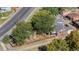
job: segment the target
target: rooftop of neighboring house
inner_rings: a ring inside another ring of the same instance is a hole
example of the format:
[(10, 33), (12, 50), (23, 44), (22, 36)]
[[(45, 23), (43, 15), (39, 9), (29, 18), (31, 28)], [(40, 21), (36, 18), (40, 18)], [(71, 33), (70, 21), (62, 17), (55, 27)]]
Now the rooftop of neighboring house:
[(75, 22), (79, 27), (79, 21), (75, 21)]
[(0, 7), (0, 12), (12, 11), (11, 10), (11, 8), (9, 7)]
[(71, 21), (75, 21), (79, 20), (79, 13), (71, 13), (67, 15), (69, 17), (73, 20)]
[(64, 8), (62, 12), (62, 15), (65, 16), (73, 12), (79, 12), (79, 9), (75, 7), (71, 7), (73, 8)]
[(65, 16), (66, 16), (70, 13), (72, 12), (69, 10), (64, 10), (63, 12), (62, 10), (62, 15)]

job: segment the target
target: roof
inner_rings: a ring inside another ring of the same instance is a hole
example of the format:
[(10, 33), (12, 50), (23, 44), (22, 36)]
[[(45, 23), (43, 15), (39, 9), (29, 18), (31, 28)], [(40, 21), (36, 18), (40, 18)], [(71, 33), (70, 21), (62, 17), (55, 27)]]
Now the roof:
[(68, 23), (68, 27), (64, 26), (65, 31), (68, 31), (73, 29), (73, 26), (69, 24)]
[(76, 24), (79, 25), (79, 21), (75, 21)]
[(72, 12), (70, 11), (63, 11), (62, 14), (64, 16), (66, 16)]
[(60, 32), (63, 28), (64, 26), (64, 22), (62, 17), (60, 16), (62, 15), (58, 15), (56, 19), (56, 23), (55, 26), (56, 24), (55, 28), (56, 32)]
[(12, 9), (9, 7), (1, 7), (0, 10), (0, 12), (4, 12), (9, 11)]
[(73, 17), (79, 17), (79, 13), (72, 13), (68, 14), (68, 16)]
[(66, 25), (65, 27), (64, 19), (59, 15), (58, 15), (55, 22), (55, 28), (54, 32), (58, 32), (56, 33), (63, 31), (67, 32), (68, 31), (74, 28), (69, 24), (68, 23), (68, 28)]
[(61, 23), (62, 24), (57, 23), (56, 28), (56, 32), (60, 32), (63, 28), (63, 24)]
[(79, 13), (71, 13), (67, 15), (69, 17), (73, 20), (71, 21), (75, 21), (79, 20)]

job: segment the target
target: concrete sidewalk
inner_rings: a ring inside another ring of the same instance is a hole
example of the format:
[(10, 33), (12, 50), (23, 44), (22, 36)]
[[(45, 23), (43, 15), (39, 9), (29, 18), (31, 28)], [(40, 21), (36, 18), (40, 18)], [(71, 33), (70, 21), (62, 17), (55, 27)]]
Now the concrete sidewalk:
[(52, 42), (53, 39), (56, 39), (53, 37), (49, 38), (51, 39), (47, 39), (34, 42), (27, 44), (27, 43), (19, 47), (14, 47), (10, 49), (7, 50), (10, 51), (30, 51), (28, 50), (34, 51), (32, 49), (40, 47), (38, 46), (46, 45)]
[(38, 11), (42, 8), (40, 7), (36, 7), (30, 14), (26, 19), (25, 22), (30, 22), (33, 15), (34, 15), (38, 12), (40, 12)]

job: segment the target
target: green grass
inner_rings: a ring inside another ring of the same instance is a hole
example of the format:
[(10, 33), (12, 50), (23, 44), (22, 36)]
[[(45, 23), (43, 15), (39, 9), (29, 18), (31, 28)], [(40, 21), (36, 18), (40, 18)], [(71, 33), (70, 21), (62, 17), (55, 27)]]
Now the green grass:
[(6, 17), (10, 15), (12, 11), (10, 11), (2, 13), (4, 18), (5, 17)]
[(9, 12), (5, 12), (1, 14), (0, 15), (2, 15), (2, 17), (7, 17), (5, 19), (1, 19), (0, 17), (0, 25), (5, 22), (8, 18), (8, 16), (13, 12), (11, 11), (7, 11)]
[(8, 18), (4, 19), (0, 19), (0, 25), (8, 19)]

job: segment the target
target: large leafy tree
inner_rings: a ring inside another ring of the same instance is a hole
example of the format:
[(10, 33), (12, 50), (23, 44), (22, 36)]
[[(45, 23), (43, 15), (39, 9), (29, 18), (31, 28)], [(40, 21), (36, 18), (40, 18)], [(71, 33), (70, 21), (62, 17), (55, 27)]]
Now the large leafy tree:
[(72, 31), (68, 37), (66, 39), (67, 43), (69, 44), (70, 50), (79, 50), (79, 30), (74, 30), (76, 31)]
[(17, 25), (17, 26), (12, 32), (13, 37), (15, 38), (16, 44), (21, 45), (25, 42), (25, 39), (29, 37), (32, 33), (32, 28), (31, 23), (28, 23), (22, 22), (18, 24)]
[(47, 33), (53, 30), (53, 27), (52, 27), (54, 24), (55, 17), (52, 15), (50, 15), (50, 12), (46, 10), (42, 10), (37, 13), (37, 14), (32, 17), (32, 25), (34, 30), (35, 30), (39, 33)]
[(47, 45), (47, 46), (48, 51), (68, 51), (69, 49), (69, 48), (65, 40), (58, 39), (54, 39), (51, 43)]

